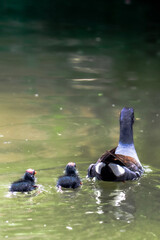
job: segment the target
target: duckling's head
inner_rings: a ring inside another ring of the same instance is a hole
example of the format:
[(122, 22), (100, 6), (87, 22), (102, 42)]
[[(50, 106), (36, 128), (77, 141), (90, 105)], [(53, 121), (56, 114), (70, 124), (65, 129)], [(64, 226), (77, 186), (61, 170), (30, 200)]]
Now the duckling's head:
[(66, 166), (65, 171), (66, 175), (75, 175), (77, 173), (76, 168), (76, 164), (72, 162), (69, 162)]
[(24, 180), (35, 181), (35, 177), (36, 171), (33, 169), (27, 169), (25, 173), (23, 178)]

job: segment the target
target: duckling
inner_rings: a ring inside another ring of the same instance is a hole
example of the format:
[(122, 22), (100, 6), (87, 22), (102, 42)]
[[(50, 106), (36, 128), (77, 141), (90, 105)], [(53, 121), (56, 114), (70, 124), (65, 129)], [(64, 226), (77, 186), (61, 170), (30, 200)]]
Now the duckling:
[(36, 171), (33, 169), (27, 169), (23, 177), (20, 179), (12, 183), (10, 189), (11, 192), (29, 192), (36, 189), (38, 187), (35, 184), (35, 177)]
[(66, 166), (65, 171), (65, 175), (59, 177), (57, 182), (57, 186), (61, 191), (61, 187), (66, 188), (74, 188), (72, 189), (78, 188), (81, 184), (82, 186), (82, 183), (78, 175), (76, 168), (76, 164), (72, 162), (69, 162)]
[(118, 146), (109, 151), (107, 151), (100, 157), (96, 163), (97, 164), (91, 164), (88, 169), (88, 177), (95, 177), (99, 180), (108, 181), (118, 181), (135, 180), (137, 179), (143, 174), (144, 170), (141, 164), (134, 146), (133, 135), (134, 112), (133, 108), (128, 108), (124, 107), (121, 111), (120, 118), (120, 136)]

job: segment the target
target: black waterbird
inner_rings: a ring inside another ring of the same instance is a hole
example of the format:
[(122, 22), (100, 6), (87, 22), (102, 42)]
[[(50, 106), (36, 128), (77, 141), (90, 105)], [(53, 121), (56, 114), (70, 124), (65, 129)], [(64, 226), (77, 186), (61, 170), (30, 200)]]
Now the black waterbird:
[(10, 189), (11, 192), (29, 192), (36, 189), (38, 187), (35, 184), (35, 177), (36, 171), (33, 169), (27, 169), (23, 177), (20, 179), (12, 183)]
[(57, 182), (57, 186), (60, 190), (62, 188), (60, 187), (67, 188), (73, 188), (73, 189), (77, 188), (81, 185), (82, 185), (81, 179), (79, 178), (76, 168), (76, 164), (72, 162), (69, 162), (66, 166), (65, 170), (65, 174), (64, 175), (59, 177)]

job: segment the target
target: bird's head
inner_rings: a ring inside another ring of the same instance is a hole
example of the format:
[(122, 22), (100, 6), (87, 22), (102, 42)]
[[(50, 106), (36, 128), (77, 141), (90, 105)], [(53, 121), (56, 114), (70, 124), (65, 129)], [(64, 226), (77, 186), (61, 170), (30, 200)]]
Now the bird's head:
[(75, 175), (77, 171), (76, 170), (76, 164), (72, 162), (70, 162), (66, 165), (65, 172), (67, 175)]
[(35, 180), (35, 175), (37, 172), (33, 169), (27, 169), (24, 175), (24, 180), (28, 180), (33, 181)]
[(125, 107), (121, 110), (120, 117), (120, 123), (131, 124), (135, 123), (134, 122), (134, 112), (133, 108), (129, 108)]

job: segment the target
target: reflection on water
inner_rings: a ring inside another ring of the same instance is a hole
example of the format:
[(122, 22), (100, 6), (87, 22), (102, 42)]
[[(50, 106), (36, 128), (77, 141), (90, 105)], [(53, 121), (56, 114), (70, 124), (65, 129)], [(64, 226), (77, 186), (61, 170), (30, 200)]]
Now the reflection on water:
[[(24, 24), (14, 24), (14, 34), (11, 22), (7, 28), (0, 37), (1, 52), (0, 65), (0, 113), (0, 216), (1, 238), (20, 239), (89, 239), (107, 240), (136, 239), (159, 239), (159, 222), (160, 218), (159, 203), (159, 110), (160, 97), (159, 92), (159, 57), (152, 54), (159, 51), (158, 46), (147, 42), (144, 38), (132, 35), (132, 39), (126, 38), (114, 32), (107, 35), (100, 33), (90, 37), (81, 35), (65, 37), (53, 36), (47, 34), (43, 27), (36, 29), (34, 24), (34, 31), (28, 31), (30, 25)], [(104, 151), (117, 145), (119, 137), (119, 112), (123, 106), (131, 106), (135, 108), (135, 117), (134, 136), (136, 149), (142, 164), (146, 166), (146, 173), (138, 182), (114, 183), (93, 182), (85, 179), (89, 164), (95, 162)], [(76, 162), (83, 184), (82, 188), (75, 190), (66, 190), (58, 194), (56, 187), (56, 181), (69, 160)], [(19, 194), (8, 196), (8, 190), (10, 183), (19, 177), (28, 168), (34, 168), (37, 172), (39, 190), (30, 194)]]
[(136, 209), (134, 197), (133, 192), (135, 189), (139, 184), (134, 185), (133, 183), (133, 186), (128, 187), (128, 186), (124, 189), (117, 189), (118, 186), (109, 190), (104, 188), (98, 188), (94, 186), (94, 189), (93, 189), (97, 206), (97, 213), (99, 214), (103, 214), (110, 215), (112, 219), (121, 220), (125, 221), (125, 222), (129, 223), (134, 220)]
[(121, 191), (116, 191), (116, 192), (110, 195), (110, 196), (114, 196), (114, 198), (113, 203), (112, 201), (113, 206), (120, 206), (122, 201), (126, 200), (126, 196), (125, 192)]

